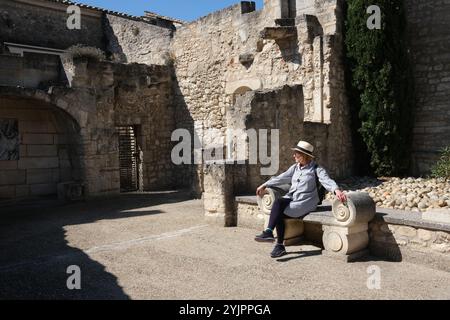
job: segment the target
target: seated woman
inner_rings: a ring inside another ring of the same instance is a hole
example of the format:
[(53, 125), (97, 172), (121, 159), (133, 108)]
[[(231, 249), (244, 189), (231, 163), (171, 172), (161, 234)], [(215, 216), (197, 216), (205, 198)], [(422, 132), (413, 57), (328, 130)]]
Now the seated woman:
[(306, 141), (300, 141), (296, 147), (291, 148), (294, 152), (293, 156), (296, 163), (283, 173), (276, 177), (271, 178), (270, 180), (257, 188), (256, 195), (263, 197), (266, 187), (274, 187), (286, 184), (291, 184), (289, 191), (283, 198), (276, 200), (272, 207), (268, 227), (260, 234), (255, 237), (255, 240), (261, 242), (273, 242), (275, 239), (273, 235), (273, 231), (276, 226), (277, 233), (277, 243), (271, 254), (271, 258), (281, 257), (287, 253), (283, 244), (285, 231), (284, 218), (302, 218), (317, 208), (319, 202), (318, 187), (316, 184), (316, 173), (318, 179), (322, 185), (327, 191), (335, 193), (339, 200), (343, 202), (347, 201), (346, 195), (339, 188), (335, 181), (330, 178), (325, 169), (315, 163), (313, 153), (314, 147)]

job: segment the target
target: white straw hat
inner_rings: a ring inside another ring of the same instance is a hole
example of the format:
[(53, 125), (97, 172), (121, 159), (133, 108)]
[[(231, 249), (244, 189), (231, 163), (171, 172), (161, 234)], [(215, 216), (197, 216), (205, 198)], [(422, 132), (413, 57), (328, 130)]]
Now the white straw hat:
[(314, 147), (310, 143), (303, 141), (299, 141), (299, 143), (293, 148), (290, 149), (293, 150), (298, 151), (307, 155), (313, 158), (314, 158), (313, 151), (314, 151)]

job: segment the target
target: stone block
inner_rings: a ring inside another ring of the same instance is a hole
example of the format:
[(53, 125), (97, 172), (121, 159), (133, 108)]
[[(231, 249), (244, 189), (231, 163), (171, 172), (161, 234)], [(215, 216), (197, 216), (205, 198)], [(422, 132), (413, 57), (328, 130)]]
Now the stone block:
[(253, 204), (244, 203), (238, 202), (236, 212), (237, 210), (237, 223), (239, 227), (251, 228), (259, 231), (265, 229), (265, 222), (264, 215), (260, 211), (257, 205)]
[(19, 160), (19, 166), (18, 164), (19, 169), (33, 169), (58, 168), (59, 166), (59, 159), (56, 157), (50, 157), (48, 158), (24, 158)]
[(285, 225), (285, 239), (297, 238), (303, 235), (304, 233), (304, 224), (302, 220), (300, 219), (284, 219)]
[(11, 199), (15, 197), (15, 188), (16, 190), (15, 186), (0, 186), (0, 199)]
[(417, 235), (417, 231), (415, 228), (406, 226), (400, 226), (397, 231), (397, 234), (401, 236), (404, 236), (409, 238), (413, 238)]
[(59, 162), (59, 167), (62, 168), (71, 168), (72, 165), (71, 164), (70, 160), (66, 159), (60, 159)]
[(324, 234), (322, 239), (325, 250), (338, 254), (347, 255), (363, 250), (368, 247), (369, 239), (368, 232), (364, 231), (353, 233), (348, 230), (350, 228), (343, 227), (323, 226), (323, 227)]
[(424, 240), (422, 241), (427, 241), (431, 240), (433, 236), (433, 232), (427, 230), (421, 229), (417, 230), (419, 239)]
[(436, 238), (435, 243), (450, 243), (450, 234), (449, 232), (445, 232), (439, 231), (436, 234)]
[(431, 247), (432, 250), (442, 253), (449, 253), (450, 251), (450, 243), (443, 243), (439, 244), (432, 244)]
[(386, 234), (391, 234), (395, 233), (398, 227), (394, 225), (386, 224), (384, 224), (380, 226), (380, 231), (381, 231)]
[(18, 161), (16, 160), (12, 161), (0, 161), (0, 170), (16, 170), (18, 167)]
[(25, 157), (27, 157), (27, 146), (25, 145), (20, 145), (19, 148), (19, 159)]
[(20, 121), (19, 124), (20, 131), (23, 133), (54, 133), (49, 131), (48, 121)]
[(55, 169), (29, 169), (31, 170), (27, 170), (27, 184), (46, 184), (54, 182), (53, 175), (53, 170)]
[(9, 171), (1, 172), (0, 177), (0, 185), (16, 185), (25, 184), (26, 180), (26, 171), (24, 170), (13, 170)]
[(57, 156), (57, 146), (55, 145), (31, 145), (27, 146), (27, 156), (30, 157), (53, 157)]
[(16, 198), (24, 198), (29, 196), (29, 186), (27, 185), (22, 185), (20, 186), (16, 186)]
[(56, 134), (52, 137), (54, 137), (54, 144), (59, 145), (64, 144), (68, 144), (69, 142), (68, 136), (66, 135), (60, 134)]
[(52, 183), (53, 184), (42, 184), (30, 185), (30, 194), (34, 196), (38, 196), (49, 195), (57, 194), (57, 188), (56, 184)]
[(23, 133), (23, 138), (22, 143), (28, 145), (50, 145), (54, 143), (54, 139), (53, 134), (37, 134), (25, 133), (24, 135)]
[(69, 181), (73, 179), (74, 177), (72, 175), (72, 169), (70, 168), (61, 168), (59, 171), (59, 180), (62, 181)]
[(65, 201), (74, 201), (83, 199), (83, 198), (85, 194), (84, 186), (83, 184), (72, 181), (68, 182), (60, 183), (57, 186), (58, 199)]
[(204, 176), (204, 185), (205, 189), (204, 196), (204, 208), (206, 221), (228, 227), (229, 226), (235, 226), (236, 224), (237, 217), (235, 213), (232, 179), (231, 170), (231, 165), (227, 165), (224, 161), (213, 161), (209, 162), (206, 162), (203, 168)]
[(441, 223), (450, 224), (450, 210), (448, 209), (437, 209), (435, 210), (430, 210), (422, 213), (422, 218), (425, 220)]
[(289, 26), (286, 26), (282, 27), (267, 27), (262, 31), (261, 31), (260, 35), (262, 39), (270, 39), (275, 40), (290, 39), (295, 38), (297, 35), (297, 29), (294, 27)]

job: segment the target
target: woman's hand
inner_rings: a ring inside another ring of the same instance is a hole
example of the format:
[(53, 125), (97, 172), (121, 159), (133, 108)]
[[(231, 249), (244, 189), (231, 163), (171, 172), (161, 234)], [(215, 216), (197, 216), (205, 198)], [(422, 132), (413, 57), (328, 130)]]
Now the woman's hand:
[(344, 203), (345, 202), (347, 201), (347, 197), (346, 197), (345, 193), (340, 190), (336, 190), (335, 193), (337, 197), (340, 201)]
[(257, 196), (263, 197), (262, 196), (264, 195), (266, 187), (263, 185), (262, 185), (258, 187), (256, 191)]

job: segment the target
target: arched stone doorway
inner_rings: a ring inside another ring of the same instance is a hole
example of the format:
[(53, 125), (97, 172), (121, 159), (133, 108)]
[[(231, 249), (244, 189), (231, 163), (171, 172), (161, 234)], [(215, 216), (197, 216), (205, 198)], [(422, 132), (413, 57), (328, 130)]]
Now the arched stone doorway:
[[(31, 95), (31, 91), (23, 92), (17, 90), (12, 92), (0, 92), (0, 125), (9, 130), (8, 137), (2, 136), (0, 143), (0, 149), (10, 148), (10, 152), (4, 153), (0, 161), (0, 202), (14, 202), (27, 199), (56, 199), (58, 195), (65, 197), (65, 189), (68, 184), (77, 184), (81, 186), (85, 179), (84, 170), (84, 152), (80, 126), (73, 116), (64, 110), (49, 102), (48, 96), (37, 93)], [(77, 192), (82, 193), (79, 189)]]

